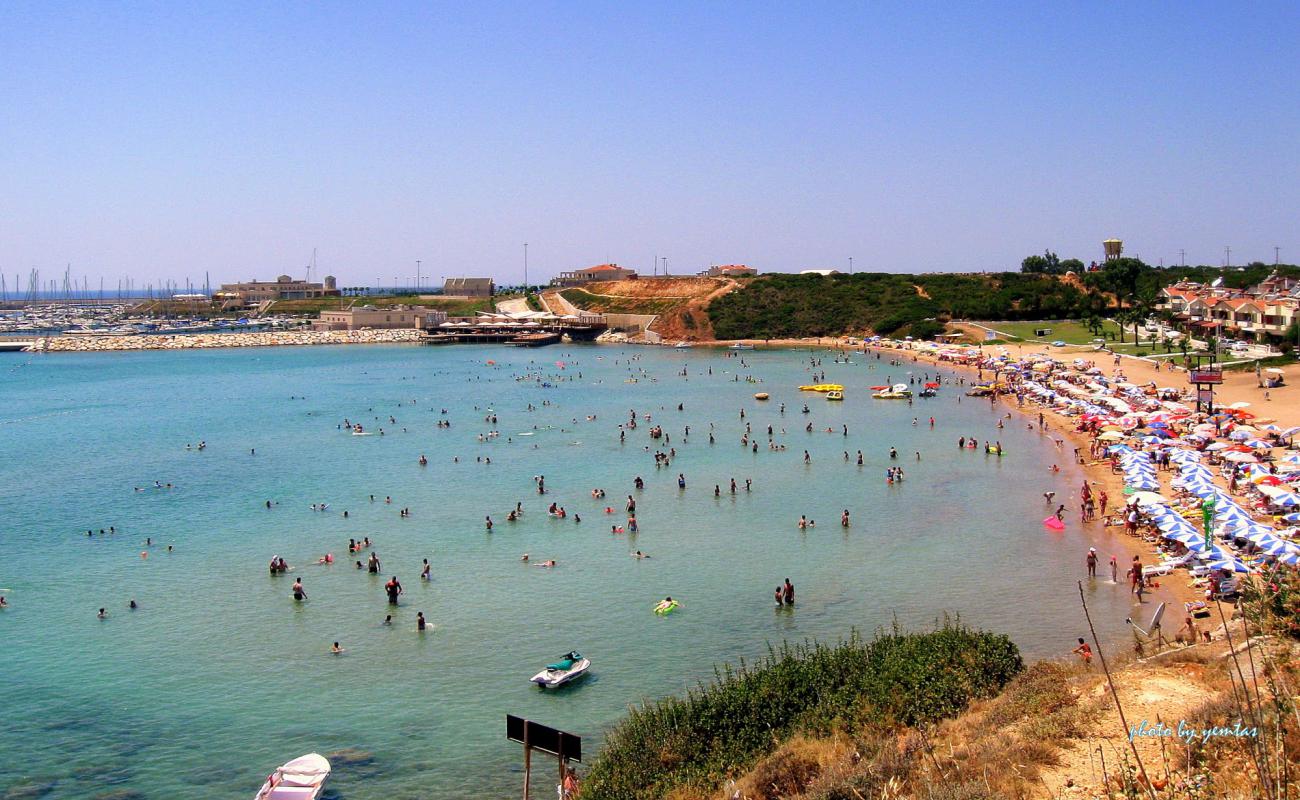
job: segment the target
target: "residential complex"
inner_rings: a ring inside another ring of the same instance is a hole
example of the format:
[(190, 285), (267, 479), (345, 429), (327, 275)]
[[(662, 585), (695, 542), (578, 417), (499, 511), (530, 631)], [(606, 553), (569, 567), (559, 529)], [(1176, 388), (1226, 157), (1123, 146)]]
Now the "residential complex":
[(1259, 284), (1241, 290), (1184, 281), (1162, 288), (1160, 308), (1168, 311), (1191, 331), (1220, 332), (1263, 343), (1283, 336), (1300, 313), (1300, 280), (1272, 274)]

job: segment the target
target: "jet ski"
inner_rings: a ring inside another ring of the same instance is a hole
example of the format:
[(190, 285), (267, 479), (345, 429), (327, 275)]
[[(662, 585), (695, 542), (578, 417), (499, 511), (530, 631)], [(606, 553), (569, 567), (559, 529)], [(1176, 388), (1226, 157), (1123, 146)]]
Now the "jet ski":
[(570, 651), (559, 661), (550, 665), (532, 677), (531, 681), (543, 688), (558, 688), (579, 678), (586, 674), (590, 666), (590, 661), (576, 651)]

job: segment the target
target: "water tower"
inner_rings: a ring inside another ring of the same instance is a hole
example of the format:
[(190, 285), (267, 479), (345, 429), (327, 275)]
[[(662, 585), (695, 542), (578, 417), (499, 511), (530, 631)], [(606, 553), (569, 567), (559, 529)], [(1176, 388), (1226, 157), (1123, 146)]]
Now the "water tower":
[(1112, 261), (1120, 258), (1122, 253), (1122, 241), (1117, 239), (1108, 239), (1103, 242), (1104, 253), (1106, 261)]

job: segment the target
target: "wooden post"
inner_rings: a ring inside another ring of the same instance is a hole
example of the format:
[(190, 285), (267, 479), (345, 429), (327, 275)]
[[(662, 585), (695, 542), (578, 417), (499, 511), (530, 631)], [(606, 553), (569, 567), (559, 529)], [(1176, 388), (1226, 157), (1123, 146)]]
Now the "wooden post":
[(527, 720), (524, 723), (523, 743), (524, 751), (524, 785), (523, 800), (530, 800), (530, 779), (531, 757), (531, 749), (529, 733), (529, 724)]
[(564, 737), (562, 733), (558, 738), (557, 755), (557, 759), (559, 766), (560, 791), (559, 792), (560, 800), (564, 800), (564, 787), (566, 775), (566, 771), (565, 760), (563, 750)]

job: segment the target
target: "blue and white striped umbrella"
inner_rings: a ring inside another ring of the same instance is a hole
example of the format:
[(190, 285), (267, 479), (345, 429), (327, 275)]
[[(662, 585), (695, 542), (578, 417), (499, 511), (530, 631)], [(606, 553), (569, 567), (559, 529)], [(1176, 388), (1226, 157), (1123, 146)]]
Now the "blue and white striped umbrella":
[(1281, 507), (1300, 507), (1300, 496), (1292, 492), (1286, 492), (1276, 495), (1271, 498), (1271, 503)]
[(1290, 566), (1295, 566), (1300, 565), (1300, 552), (1294, 552), (1287, 555), (1281, 556), (1277, 559), (1281, 563)]
[(1218, 570), (1224, 570), (1241, 573), (1247, 573), (1251, 572), (1250, 568), (1240, 561), (1234, 558), (1227, 558), (1213, 562), (1209, 565), (1211, 569)]
[(1261, 549), (1268, 555), (1279, 556), (1294, 552), (1300, 552), (1300, 548), (1292, 543), (1280, 539), (1276, 539), (1266, 545), (1261, 545)]

